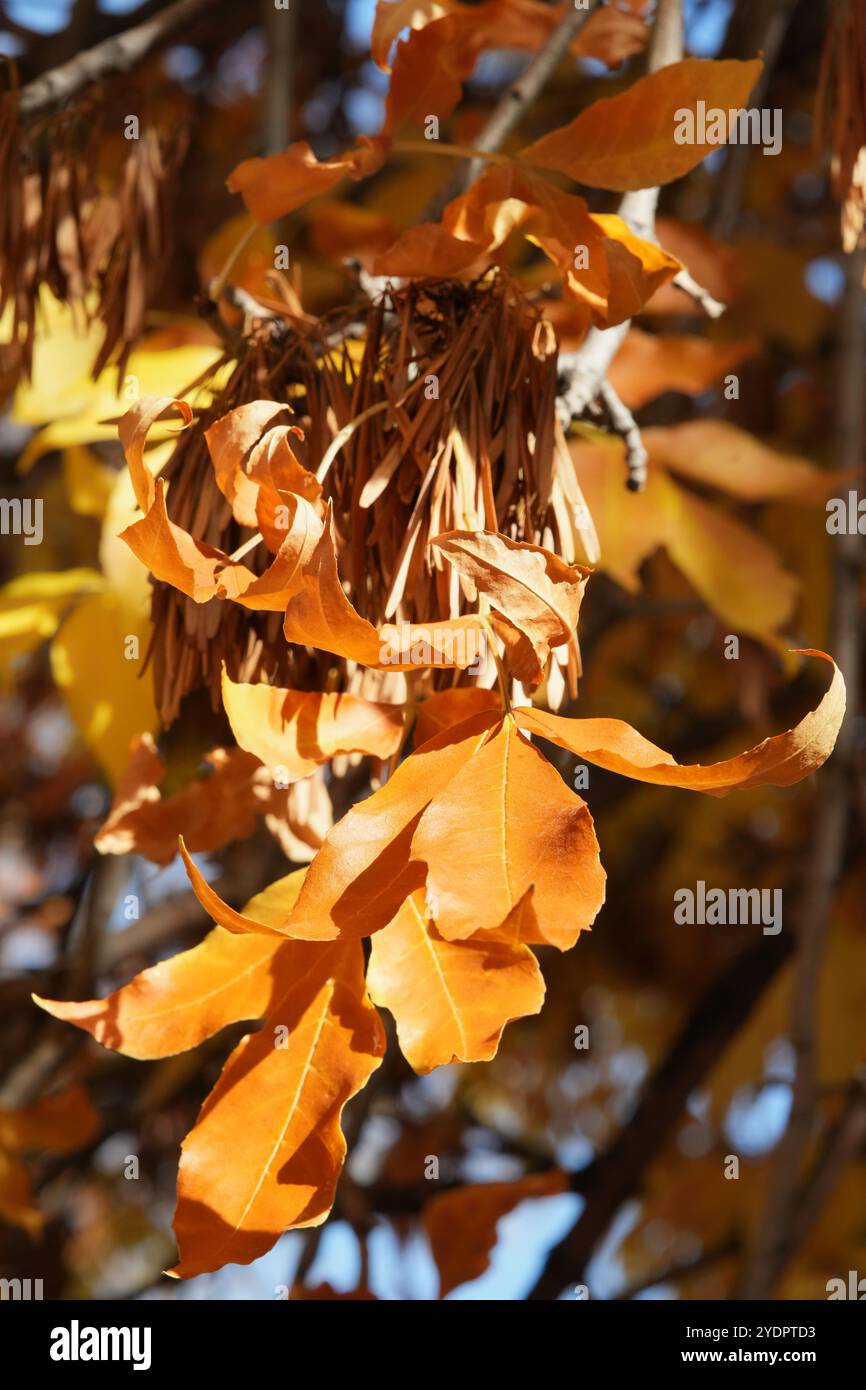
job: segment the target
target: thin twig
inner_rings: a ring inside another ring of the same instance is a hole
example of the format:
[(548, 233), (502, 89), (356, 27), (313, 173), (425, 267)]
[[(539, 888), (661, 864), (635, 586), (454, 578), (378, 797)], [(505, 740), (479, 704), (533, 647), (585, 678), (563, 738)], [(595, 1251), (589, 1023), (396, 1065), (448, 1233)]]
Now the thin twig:
[[(558, 361), (559, 381), (556, 406), (558, 416), (565, 428), (603, 392), (606, 373), (628, 333), (630, 320), (609, 329), (591, 328), (578, 349), (571, 353), (561, 353)], [(683, 53), (683, 28), (681, 0), (659, 0), (655, 22), (647, 54), (647, 69), (652, 73), (680, 60)], [(655, 221), (659, 190), (655, 187), (626, 193), (619, 204), (618, 214), (640, 236), (649, 241), (655, 241)], [(643, 465), (628, 474), (628, 486), (637, 491), (645, 480), (646, 457), (637, 424), (629, 417), (628, 436), (633, 457), (639, 462), (643, 450)]]
[[(477, 151), (489, 154), (498, 150), (540, 93), (597, 5), (598, 0), (591, 0), (585, 9), (571, 8), (531, 60), (522, 74), (503, 94), (474, 144)], [(473, 159), (464, 163), (430, 202), (421, 220), (438, 220), (445, 205), (462, 192), (480, 174), (481, 159)]]
[(627, 477), (627, 489), (636, 492), (641, 491), (646, 486), (648, 454), (639, 428), (630, 409), (623, 402), (606, 377), (600, 384), (599, 395), (607, 411), (613, 431), (624, 440), (626, 455)]

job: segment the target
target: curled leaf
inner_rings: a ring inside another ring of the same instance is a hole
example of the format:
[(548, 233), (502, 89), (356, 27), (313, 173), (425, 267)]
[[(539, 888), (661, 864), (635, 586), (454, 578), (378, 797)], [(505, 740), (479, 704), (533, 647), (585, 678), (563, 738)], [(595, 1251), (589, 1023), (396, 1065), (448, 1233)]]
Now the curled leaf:
[(552, 552), (539, 546), (514, 541), (495, 532), (452, 531), (438, 535), (431, 543), (463, 577), (468, 579), (531, 643), (541, 663), (546, 662), (551, 648), (567, 642), (576, 629), (579, 612), (590, 570), (580, 565), (568, 565)]
[(606, 769), (639, 781), (700, 791), (723, 797), (731, 791), (756, 786), (790, 787), (818, 769), (832, 753), (845, 711), (845, 685), (841, 672), (829, 656), (817, 650), (800, 650), (795, 654), (818, 657), (833, 666), (832, 682), (820, 703), (791, 730), (773, 736), (737, 756), (711, 765), (679, 765), (671, 755), (651, 743), (625, 722), (614, 719), (571, 719), (532, 709), (514, 710), (514, 717), (522, 729), (538, 735)]

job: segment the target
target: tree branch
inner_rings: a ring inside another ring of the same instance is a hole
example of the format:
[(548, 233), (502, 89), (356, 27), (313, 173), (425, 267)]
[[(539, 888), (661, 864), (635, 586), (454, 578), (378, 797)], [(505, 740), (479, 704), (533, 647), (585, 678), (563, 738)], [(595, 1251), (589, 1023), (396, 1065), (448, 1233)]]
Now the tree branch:
[[(479, 136), (473, 143), (476, 149), (489, 153), (497, 151), (538, 96), (597, 5), (598, 0), (590, 0), (587, 9), (570, 9), (529, 63), (519, 79), (504, 92)], [(438, 220), (445, 205), (462, 192), (482, 170), (482, 160), (466, 160), (458, 167), (425, 209), (422, 220)]]
[(620, 1207), (634, 1193), (644, 1172), (661, 1150), (693, 1091), (701, 1084), (794, 948), (791, 938), (784, 936), (766, 937), (737, 955), (702, 994), (675, 1042), (650, 1079), (632, 1117), (607, 1150), (584, 1175), (588, 1180), (586, 1205), (574, 1227), (549, 1254), (543, 1272), (529, 1297), (534, 1300), (554, 1300), (567, 1284), (580, 1282), (587, 1264)]
[[(797, 1180), (813, 1134), (817, 1103), (818, 1065), (816, 1031), (817, 996), (828, 927), (844, 857), (853, 790), (853, 770), (857, 753), (856, 727), (863, 654), (860, 596), (862, 549), (860, 536), (856, 532), (835, 538), (832, 637), (830, 647), (846, 679), (848, 701), (834, 756), (821, 778), (821, 795), (812, 857), (799, 903), (796, 958), (790, 1032), (796, 1060), (792, 1107), (787, 1129), (778, 1147), (766, 1207), (752, 1241), (739, 1292), (741, 1298), (768, 1298), (784, 1263), (788, 1228), (797, 1209)], [(866, 257), (862, 250), (847, 258), (847, 279), (839, 346), (839, 466), (851, 474), (862, 473), (866, 415), (862, 378), (866, 363), (866, 327), (862, 286)]]
[(21, 115), (31, 117), (68, 99), (89, 83), (98, 81), (111, 74), (129, 71), (167, 39), (199, 17), (209, 6), (211, 0), (178, 0), (150, 19), (79, 54), (69, 61), (33, 80), (21, 90), (18, 105)]
[[(609, 329), (591, 328), (580, 347), (571, 353), (561, 353), (559, 359), (559, 388), (557, 396), (557, 414), (565, 426), (580, 415), (603, 392), (606, 373), (628, 333), (630, 320)], [(647, 54), (647, 70), (652, 73), (680, 60), (683, 53), (683, 26), (681, 0), (659, 0), (654, 27)], [(618, 214), (640, 237), (655, 241), (655, 218), (660, 188), (655, 187), (626, 193), (619, 204)], [(617, 396), (621, 424), (627, 432), (627, 455), (636, 465), (629, 469), (628, 486), (639, 491), (645, 483), (646, 454), (640, 439), (639, 428)]]

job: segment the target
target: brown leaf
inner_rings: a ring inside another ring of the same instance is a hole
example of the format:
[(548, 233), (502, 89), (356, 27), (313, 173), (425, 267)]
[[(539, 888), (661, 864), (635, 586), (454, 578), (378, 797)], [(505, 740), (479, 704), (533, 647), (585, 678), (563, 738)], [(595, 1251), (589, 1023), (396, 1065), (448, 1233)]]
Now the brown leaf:
[(695, 112), (698, 102), (726, 112), (743, 108), (763, 68), (760, 61), (685, 59), (642, 78), (617, 95), (596, 101), (568, 124), (552, 132), (520, 151), (520, 158), (545, 168), (557, 170), (588, 186), (622, 192), (663, 185), (683, 176), (717, 146), (697, 137), (704, 134), (696, 120), (695, 141), (678, 143), (678, 112)]
[(455, 1288), (479, 1277), (488, 1269), (496, 1240), (498, 1222), (525, 1199), (556, 1195), (568, 1190), (568, 1180), (564, 1173), (554, 1170), (548, 1173), (532, 1174), (515, 1181), (468, 1186), (434, 1197), (425, 1207), (424, 1224), (440, 1277), (440, 1298), (444, 1297)]
[(592, 571), (583, 566), (568, 565), (552, 552), (542, 547), (512, 540), (495, 532), (452, 531), (435, 537), (431, 544), (446, 557), (459, 574), (470, 581), (531, 643), (540, 662), (546, 663), (551, 648), (566, 643), (575, 631), (586, 584)]

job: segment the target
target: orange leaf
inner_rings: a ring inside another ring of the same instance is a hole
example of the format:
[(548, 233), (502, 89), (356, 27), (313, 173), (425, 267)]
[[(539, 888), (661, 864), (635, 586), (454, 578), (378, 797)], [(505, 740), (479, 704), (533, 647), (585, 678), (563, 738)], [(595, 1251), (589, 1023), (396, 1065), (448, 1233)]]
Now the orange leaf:
[(831, 684), (816, 709), (805, 716), (792, 730), (771, 737), (733, 758), (706, 766), (678, 764), (672, 756), (648, 741), (628, 724), (616, 719), (571, 719), (528, 708), (513, 711), (521, 728), (538, 735), (602, 767), (639, 781), (701, 791), (721, 797), (733, 790), (756, 786), (790, 787), (818, 769), (832, 753), (845, 710), (845, 687), (842, 675), (831, 658), (821, 651), (803, 650), (796, 654), (819, 657), (834, 667)]
[(414, 730), (415, 747), (418, 748), (439, 733), (483, 711), (501, 708), (501, 698), (497, 692), (474, 686), (437, 692), (424, 701), (420, 708)]
[[(46, 1012), (89, 1033), (99, 1044), (137, 1060), (161, 1058), (187, 1051), (231, 1024), (258, 1018), (266, 1013), (275, 990), (274, 952), (291, 950), (291, 944), (262, 934), (239, 936), (216, 927), (197, 947), (179, 953), (138, 974), (133, 980), (104, 999), (78, 1002), (54, 1001), (32, 996)], [(303, 870), (291, 876), (301, 882)]]
[(176, 856), (178, 835), (184, 832), (193, 851), (212, 851), (253, 834), (257, 816), (264, 814), (275, 793), (271, 780), (253, 757), (238, 749), (215, 749), (206, 756), (212, 775), (196, 781), (168, 798), (163, 798), (158, 788), (167, 771), (149, 733), (133, 741), (129, 764), (119, 781), (110, 813), (94, 839), (97, 850), (102, 854), (138, 853), (157, 863), (168, 864)]
[(134, 492), (139, 506), (143, 512), (148, 512), (153, 505), (155, 490), (154, 476), (144, 463), (144, 449), (149, 431), (154, 423), (170, 409), (178, 409), (187, 426), (192, 418), (192, 410), (187, 402), (176, 398), (147, 396), (141, 399), (122, 416), (118, 424), (118, 433), (130, 473)]
[(733, 342), (716, 342), (689, 335), (657, 335), (632, 327), (608, 372), (609, 381), (625, 404), (635, 410), (668, 390), (694, 395), (702, 393), (756, 350), (756, 343), (752, 340)]
[(371, 37), (371, 55), (375, 63), (386, 72), (390, 70), (388, 59), (392, 46), (404, 28), (421, 28), (447, 13), (450, 7), (448, 0), (443, 3), (439, 0), (378, 0)]
[(398, 752), (406, 719), (403, 706), (372, 702), (356, 696), (289, 690), (263, 685), (233, 683), (224, 670), (222, 681), (224, 707), (239, 746), (255, 756), (271, 770), (280, 767), (283, 781), (294, 781), (307, 776), (318, 766), (340, 753), (360, 752), (384, 759)]
[[(535, 50), (540, 47), (562, 19), (573, 0), (551, 5), (541, 0), (489, 0), (485, 3), (460, 5), (453, 0), (378, 0), (371, 42), (372, 57), (381, 68), (388, 70), (388, 56), (393, 43), (405, 26), (419, 30), (448, 14), (461, 20), (465, 30), (465, 41), (479, 49)], [(571, 45), (570, 52), (576, 56), (593, 57), (613, 68), (645, 46), (650, 27), (635, 14), (605, 6), (592, 13)]]
[(640, 564), (662, 546), (707, 605), (733, 631), (749, 634), (775, 647), (778, 642), (776, 634), (792, 613), (799, 588), (766, 541), (716, 504), (704, 500), (678, 483), (651, 460), (645, 489), (637, 495), (622, 487), (623, 468), (622, 445), (594, 444), (574, 440), (570, 448), (587, 503), (597, 527), (601, 552), (598, 566), (631, 593), (640, 587)]
[(318, 161), (307, 141), (295, 143), (282, 152), (267, 158), (256, 157), (243, 161), (229, 175), (227, 185), (230, 191), (241, 195), (247, 208), (258, 223), (268, 223), (286, 215), (317, 195), (330, 189), (347, 176), (357, 180), (368, 176), (382, 166), (387, 150), (387, 142), (360, 136), (357, 148), (348, 150), (329, 160)]
[[(53, 1015), (75, 1023), (109, 1047), (135, 1057), (161, 1057), (192, 1047), (230, 1023), (265, 1017), (261, 1030), (244, 1038), (233, 1051), (182, 1147), (175, 1221), (181, 1259), (174, 1273), (185, 1277), (217, 1268), (228, 1261), (247, 1263), (266, 1251), (285, 1229), (319, 1223), (329, 1212), (347, 1147), (339, 1124), (344, 1103), (368, 1081), (384, 1053), (384, 1034), (379, 1017), (367, 998), (363, 975), (363, 955), (358, 942), (317, 944), (256, 936), (230, 937), (217, 929), (197, 947), (151, 969), (107, 999), (78, 1005), (38, 1000)], [(276, 882), (247, 906), (267, 924), (283, 917), (295, 901), (304, 870)]]
[(489, 1267), (491, 1254), (496, 1243), (497, 1223), (523, 1200), (555, 1195), (569, 1190), (566, 1174), (555, 1170), (548, 1173), (528, 1175), (516, 1181), (467, 1186), (435, 1197), (427, 1203), (424, 1212), (424, 1225), (440, 1275), (440, 1297), (444, 1297), (455, 1288), (481, 1276)]
[(535, 957), (526, 945), (489, 937), (450, 943), (426, 920), (424, 892), (418, 890), (407, 899), (393, 920), (372, 938), (367, 980), (372, 1000), (394, 1014), (400, 1047), (413, 1069), (422, 1074), (455, 1061), (472, 1062), (488, 1060), (495, 1056), (504, 1027), (513, 1019), (541, 1011), (545, 985)]
[(648, 428), (644, 433), (644, 439), (652, 460), (691, 480), (716, 488), (746, 502), (782, 499), (810, 502), (823, 501), (835, 487), (853, 476), (842, 469), (831, 470), (817, 468), (804, 459), (777, 451), (727, 421), (704, 419), (685, 422), (676, 426)]
[[(637, 315), (657, 289), (671, 280), (681, 268), (681, 262), (655, 242), (648, 241), (636, 235), (622, 219), (615, 215), (594, 214), (592, 220), (604, 233), (603, 249), (606, 257), (609, 285), (605, 322), (612, 326)], [(569, 269), (567, 282), (572, 294), (576, 292), (574, 281), (575, 272)]]
[(428, 803), (412, 838), (412, 858), (427, 863), (427, 894), (434, 923), (446, 941), (464, 940), (478, 932), (500, 927), (527, 895), (522, 940), (570, 949), (582, 929), (590, 927), (604, 901), (604, 876), (591, 815), (583, 800), (569, 789), (549, 761), (519, 732), (512, 717), (507, 717), (498, 730)]
[(213, 464), (217, 484), (231, 505), (233, 514), (240, 525), (260, 529), (270, 549), (277, 551), (285, 538), (286, 525), (279, 526), (279, 508), (287, 510), (291, 494), (298, 494), (312, 504), (316, 502), (323, 491), (315, 476), (299, 462), (291, 446), (291, 436), (303, 439), (303, 431), (293, 424), (276, 424), (276, 419), (287, 407), (272, 401), (255, 401), (231, 410), (207, 430), (205, 436)]
[(228, 555), (205, 542), (199, 541), (169, 519), (166, 507), (164, 479), (156, 479), (154, 500), (144, 518), (128, 527), (119, 535), (155, 577), (175, 587), (198, 603), (205, 603), (223, 592), (235, 597), (253, 582), (256, 576), (245, 565), (231, 561)]
[[(411, 836), (420, 815), (432, 797), (450, 781), (481, 744), (499, 716), (493, 710), (475, 716), (437, 735), (403, 762), (380, 790), (357, 804), (332, 828), (310, 867), (296, 907), (278, 923), (276, 929), (296, 938), (322, 941), (368, 935), (387, 925), (409, 894), (424, 884), (424, 867), (410, 860)], [(229, 909), (203, 880), (185, 854), (191, 885), (208, 913), (221, 925), (235, 932), (261, 931), (261, 919)]]
[(273, 957), (273, 994), (264, 1026), (235, 1047), (181, 1149), (175, 1224), (180, 1258), (172, 1273), (185, 1278), (216, 1269), (228, 1262), (247, 1264), (267, 1251), (284, 1230), (321, 1224), (330, 1210), (347, 1149), (340, 1123), (344, 1104), (363, 1088), (385, 1053), (384, 1029), (365, 992), (363, 952), (358, 941), (323, 944), (293, 942), (276, 950)]
[(99, 1117), (85, 1088), (78, 1086), (54, 1095), (43, 1096), (27, 1106), (17, 1110), (0, 1110), (0, 1147), (15, 1150), (37, 1150), (62, 1154), (70, 1153), (90, 1143), (100, 1132)]
[(374, 273), (387, 275), (451, 277), (469, 269), (475, 262), (497, 250), (515, 230), (522, 229), (558, 267), (568, 292), (588, 305), (598, 326), (609, 326), (637, 312), (654, 291), (680, 268), (678, 261), (653, 243), (638, 238), (620, 218), (590, 215), (584, 199), (563, 192), (519, 165), (507, 161), (488, 168), (466, 192), (446, 206), (441, 223), (412, 227), (374, 261)]
[(447, 15), (421, 30), (414, 30), (398, 44), (393, 63), (389, 90), (386, 100), (385, 131), (393, 134), (406, 120), (421, 125), (429, 114), (436, 114), (441, 121), (447, 118), (457, 106), (462, 95), (462, 86), (474, 69), (479, 50), (462, 16)]
[(252, 610), (281, 612), (298, 587), (300, 576), (321, 535), (322, 525), (315, 508), (300, 495), (288, 494), (285, 499), (288, 528), (271, 565), (259, 578), (247, 566), (214, 547), (197, 540), (182, 528), (171, 522), (166, 509), (163, 480), (158, 478), (153, 505), (145, 517), (122, 532), (121, 537), (153, 575), (184, 593), (198, 603), (205, 603), (216, 597), (230, 599)]
[(289, 642), (313, 646), (371, 667), (399, 671), (438, 666), (466, 668), (474, 664), (484, 650), (484, 625), (476, 615), (423, 624), (386, 624), (377, 629), (357, 613), (344, 592), (338, 573), (336, 552), (329, 518), (303, 569), (296, 591), (287, 604), (283, 633)]
[(763, 68), (760, 61), (686, 59), (642, 78), (617, 95), (594, 102), (567, 125), (548, 134), (521, 151), (520, 157), (534, 164), (559, 171), (588, 186), (616, 191), (626, 191), (666, 184), (685, 175), (718, 145), (707, 142), (700, 120), (695, 120), (695, 141), (678, 143), (677, 134), (685, 128), (677, 117), (684, 111), (695, 115), (699, 101), (706, 109), (738, 110), (743, 107)]

